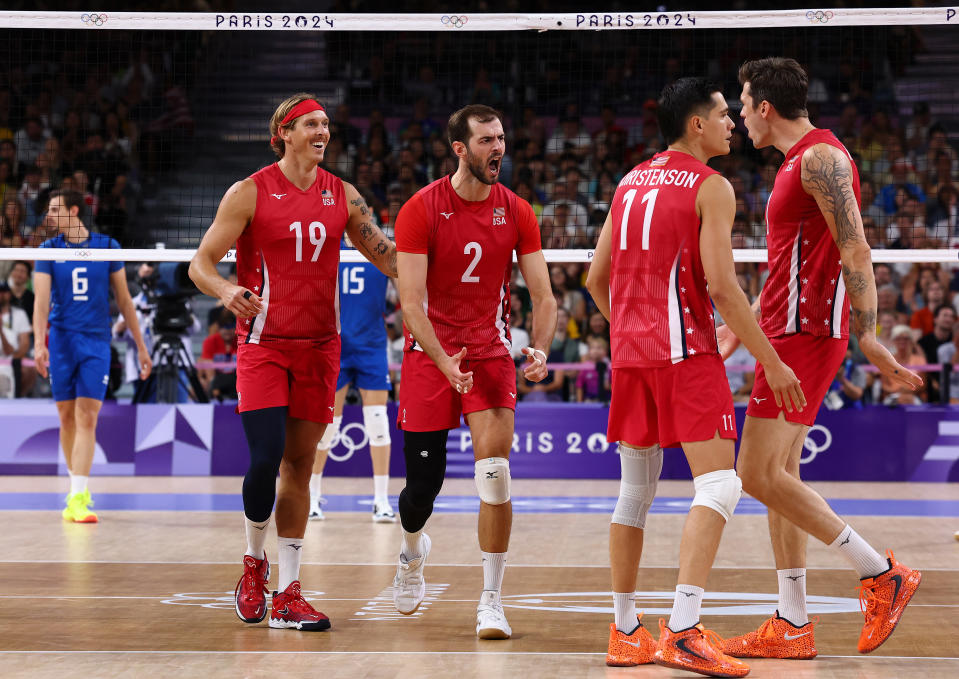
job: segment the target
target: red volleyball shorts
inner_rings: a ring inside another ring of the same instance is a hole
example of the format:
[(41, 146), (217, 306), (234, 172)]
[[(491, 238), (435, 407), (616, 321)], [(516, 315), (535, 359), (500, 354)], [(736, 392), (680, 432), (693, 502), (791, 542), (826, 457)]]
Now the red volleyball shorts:
[(289, 417), (321, 423), (332, 423), (336, 381), (339, 368), (340, 340), (338, 335), (322, 343), (303, 343), (303, 347), (293, 345), (271, 346), (264, 344), (240, 344), (237, 353), (237, 372), (238, 412), (245, 412), (267, 408), (287, 406)]
[(434, 431), (459, 428), (461, 415), (493, 408), (508, 408), (515, 411), (516, 397), (516, 367), (509, 355), (479, 360), (463, 360), (460, 365), (460, 371), (473, 373), (473, 386), (467, 394), (459, 394), (431, 359), (423, 351), (410, 351), (403, 354), (400, 396), (397, 425), (403, 431)]
[(820, 406), (846, 355), (848, 339), (840, 339), (827, 336), (817, 336), (804, 333), (797, 333), (769, 339), (782, 361), (791, 368), (799, 379), (807, 404), (801, 413), (794, 409), (791, 413), (776, 405), (775, 400), (767, 382), (762, 365), (757, 362), (754, 385), (746, 414), (754, 417), (776, 419), (781, 409), (787, 421), (810, 426), (814, 423)]
[(720, 438), (736, 440), (737, 436), (734, 406), (724, 366), (719, 356), (714, 354), (693, 357), (672, 365), (661, 367), (635, 367), (613, 368), (607, 439), (610, 443), (622, 442), (634, 447), (648, 447), (658, 443), (663, 447), (674, 447), (683, 442), (705, 441), (714, 438), (718, 430)]

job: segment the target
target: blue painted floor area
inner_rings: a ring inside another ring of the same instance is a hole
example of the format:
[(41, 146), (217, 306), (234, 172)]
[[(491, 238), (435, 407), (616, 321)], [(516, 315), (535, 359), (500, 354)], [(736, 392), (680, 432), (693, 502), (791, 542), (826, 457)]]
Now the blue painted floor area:
[[(135, 493), (99, 493), (94, 495), (94, 510), (171, 511), (242, 511), (242, 498), (237, 494)], [(838, 499), (828, 500), (833, 509), (842, 516), (865, 516), (959, 517), (959, 500), (881, 499)], [(617, 498), (587, 497), (513, 497), (513, 508), (515, 513), (586, 513), (611, 514)], [(57, 493), (0, 493), (0, 511), (23, 510), (58, 510), (64, 506), (64, 495)], [(372, 498), (367, 495), (329, 495), (323, 507), (324, 512), (372, 511)], [(479, 502), (474, 496), (440, 496), (435, 505), (435, 511), (441, 513), (477, 513)], [(655, 499), (650, 511), (655, 514), (685, 514), (689, 510), (690, 498), (664, 498)], [(738, 505), (736, 513), (758, 515), (766, 513), (765, 507), (752, 498), (743, 498)], [(391, 501), (395, 509), (397, 498), (392, 496)]]

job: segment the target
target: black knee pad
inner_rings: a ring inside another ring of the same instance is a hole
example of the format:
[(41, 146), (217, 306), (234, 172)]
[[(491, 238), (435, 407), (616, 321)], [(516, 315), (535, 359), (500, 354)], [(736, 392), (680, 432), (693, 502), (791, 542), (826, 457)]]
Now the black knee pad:
[(272, 512), (276, 494), (276, 479), (284, 452), (287, 411), (287, 407), (275, 407), (240, 413), (250, 452), (250, 465), (244, 479), (242, 491), (245, 515), (252, 521), (259, 522), (267, 520)]
[(404, 455), (406, 463), (406, 486), (400, 495), (398, 506), (404, 530), (408, 532), (415, 532), (423, 528), (433, 509), (433, 504), (442, 487), (445, 478), (448, 430), (429, 432), (404, 432)]

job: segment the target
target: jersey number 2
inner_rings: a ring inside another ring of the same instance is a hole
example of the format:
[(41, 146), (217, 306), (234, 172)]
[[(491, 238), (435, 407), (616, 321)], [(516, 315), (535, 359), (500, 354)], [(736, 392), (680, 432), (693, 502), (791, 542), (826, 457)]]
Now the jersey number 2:
[(461, 277), (461, 282), (470, 283), (476, 283), (480, 281), (479, 276), (472, 275), (482, 256), (482, 246), (477, 242), (469, 242), (464, 249), (464, 254), (470, 254), (470, 252), (475, 251), (475, 255), (474, 258)]
[[(326, 238), (326, 232), (325, 225), (317, 221), (309, 223), (308, 230), (308, 236), (310, 243), (314, 245), (315, 249), (310, 260), (312, 262), (316, 262)], [(299, 220), (290, 224), (289, 231), (295, 231), (296, 239), (296, 253), (295, 260), (299, 262), (303, 261), (303, 241), (302, 224)]]
[[(649, 203), (644, 214), (642, 234), (642, 250), (649, 250), (649, 234), (653, 212), (655, 208), (655, 203), (659, 188), (648, 191), (641, 199), (641, 204)], [(621, 224), (620, 241), (620, 250), (626, 250), (627, 246), (627, 226), (631, 207), (637, 191), (636, 189), (631, 189), (623, 196), (624, 210)]]

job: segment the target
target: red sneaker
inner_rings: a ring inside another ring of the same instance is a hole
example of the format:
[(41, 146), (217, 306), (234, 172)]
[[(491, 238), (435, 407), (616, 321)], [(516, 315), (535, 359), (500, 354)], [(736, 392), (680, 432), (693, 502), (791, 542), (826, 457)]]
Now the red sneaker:
[(859, 653), (868, 653), (876, 649), (892, 634), (898, 623), (905, 607), (909, 602), (920, 584), (922, 574), (917, 570), (912, 570), (896, 561), (891, 551), (887, 551), (888, 561), (890, 568), (875, 577), (862, 579), (859, 589), (861, 606), (865, 620), (858, 644)]
[(269, 591), (266, 585), (270, 575), (270, 565), (265, 555), (263, 559), (257, 559), (246, 554), (243, 561), (244, 565), (244, 572), (236, 587), (235, 594), (235, 610), (238, 617), (243, 621), (249, 623), (260, 623), (267, 615), (266, 595)]
[(269, 624), (271, 628), (287, 629), (292, 628), (305, 631), (321, 631), (331, 628), (331, 623), (327, 616), (316, 610), (302, 597), (300, 581), (293, 581), (284, 592), (273, 592), (272, 607)]

